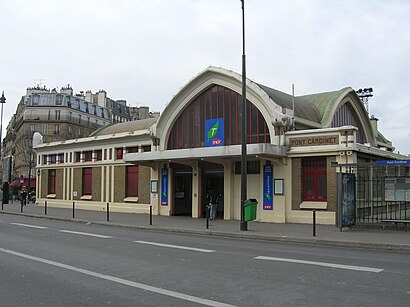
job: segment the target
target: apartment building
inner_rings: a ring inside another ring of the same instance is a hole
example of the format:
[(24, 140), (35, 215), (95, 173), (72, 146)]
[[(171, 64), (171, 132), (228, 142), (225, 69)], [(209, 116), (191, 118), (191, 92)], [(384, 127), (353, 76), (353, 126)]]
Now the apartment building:
[[(35, 131), (41, 133), (45, 143), (86, 137), (99, 128), (112, 123), (126, 122), (132, 120), (130, 109), (125, 100), (112, 100), (103, 89), (94, 94), (90, 91), (74, 94), (72, 87), (69, 85), (58, 90), (39, 86), (27, 88), (26, 95), (22, 96), (15, 113), (8, 124), (6, 135), (3, 141), (2, 159), (9, 156), (13, 157), (12, 177), (22, 176), (29, 177), (34, 177), (35, 158), (32, 149), (32, 137)], [(2, 176), (3, 181), (9, 181), (13, 178), (6, 178)]]

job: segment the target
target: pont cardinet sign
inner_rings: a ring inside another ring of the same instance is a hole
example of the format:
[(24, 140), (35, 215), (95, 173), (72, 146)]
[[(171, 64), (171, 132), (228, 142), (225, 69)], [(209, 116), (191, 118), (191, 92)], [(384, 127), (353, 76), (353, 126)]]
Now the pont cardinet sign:
[(289, 145), (292, 147), (316, 146), (333, 145), (338, 145), (339, 143), (339, 135), (335, 135), (333, 136), (318, 136), (312, 137), (294, 138), (290, 138), (289, 141)]

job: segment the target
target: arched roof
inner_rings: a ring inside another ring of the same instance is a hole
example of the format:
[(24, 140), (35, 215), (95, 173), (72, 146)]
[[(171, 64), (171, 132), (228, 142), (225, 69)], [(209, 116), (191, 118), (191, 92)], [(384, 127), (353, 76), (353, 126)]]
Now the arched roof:
[(112, 134), (121, 133), (140, 130), (148, 129), (154, 124), (155, 124), (158, 119), (159, 118), (148, 118), (150, 119), (145, 119), (125, 122), (112, 124), (103, 126), (98, 129), (91, 134), (90, 136), (99, 136)]
[[(367, 142), (373, 143), (376, 137), (373, 133), (368, 115), (362, 103), (354, 90), (350, 87), (346, 87), (339, 90), (294, 97), (294, 116), (296, 124), (302, 122), (304, 127), (317, 128), (327, 128), (331, 127), (332, 120), (336, 111), (344, 104), (349, 103), (355, 112), (364, 131), (365, 138)], [(242, 76), (232, 71), (217, 67), (210, 66), (192, 79), (179, 91), (165, 108), (158, 121), (156, 127), (156, 136), (161, 139), (161, 144), (166, 144), (170, 129), (177, 118), (188, 104), (203, 91), (213, 84), (224, 86), (239, 93), (242, 91)], [(247, 79), (246, 81), (247, 91), (247, 99), (253, 103), (259, 110), (265, 118), (266, 122), (274, 125), (282, 117), (286, 117), (284, 109), (292, 110), (293, 106), (292, 100), (292, 95), (285, 93)], [(273, 135), (272, 125), (269, 125), (271, 135)]]

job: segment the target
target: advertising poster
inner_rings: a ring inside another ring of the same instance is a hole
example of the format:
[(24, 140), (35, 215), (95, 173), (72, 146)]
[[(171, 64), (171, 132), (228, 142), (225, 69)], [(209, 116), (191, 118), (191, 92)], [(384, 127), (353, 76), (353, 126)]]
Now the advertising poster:
[(208, 147), (223, 146), (224, 144), (224, 119), (222, 118), (215, 118), (217, 119), (212, 119), (206, 120), (205, 125), (205, 146)]
[(410, 177), (386, 177), (384, 183), (385, 197), (385, 201), (410, 201)]
[(342, 227), (350, 226), (355, 224), (355, 176), (352, 174), (343, 173), (342, 176), (343, 189), (342, 202)]
[(272, 165), (264, 165), (263, 195), (263, 210), (273, 210), (273, 190), (272, 192), (273, 183), (272, 176), (273, 178), (272, 171)]
[(168, 206), (168, 169), (164, 168), (162, 171), (161, 191), (161, 205), (164, 206)]

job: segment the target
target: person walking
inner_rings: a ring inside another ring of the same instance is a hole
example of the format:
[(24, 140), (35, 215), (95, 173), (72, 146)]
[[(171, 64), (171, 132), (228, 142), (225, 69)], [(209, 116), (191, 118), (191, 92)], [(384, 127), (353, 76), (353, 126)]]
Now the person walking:
[(20, 193), (21, 201), (23, 206), (26, 206), (27, 198), (27, 192), (28, 194), (26, 186), (23, 186)]
[(213, 190), (214, 191), (210, 191), (207, 195), (208, 205), (210, 209), (210, 219), (212, 220), (216, 219), (217, 215), (218, 202), (220, 197), (220, 194)]

